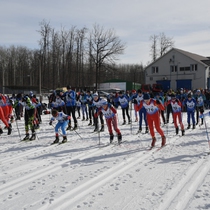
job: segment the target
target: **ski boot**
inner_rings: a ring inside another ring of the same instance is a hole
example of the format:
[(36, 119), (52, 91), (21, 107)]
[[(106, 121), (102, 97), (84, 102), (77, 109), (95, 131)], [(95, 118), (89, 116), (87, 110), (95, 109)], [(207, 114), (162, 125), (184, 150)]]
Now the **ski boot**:
[(182, 130), (182, 136), (186, 135), (185, 134), (185, 130)]
[(94, 131), (92, 132), (98, 132), (99, 131), (98, 127), (95, 127)]
[(60, 143), (59, 142), (59, 137), (57, 135), (56, 138), (52, 144)]
[(88, 126), (92, 125), (92, 122), (91, 119), (88, 125)]
[(166, 142), (166, 137), (164, 136), (162, 136), (162, 142), (161, 147), (165, 146)]
[(33, 131), (32, 135), (29, 140), (31, 141), (36, 139), (36, 133), (34, 132)]
[(85, 117), (83, 115), (82, 121), (85, 121)]
[(126, 120), (123, 120), (125, 121), (121, 124), (124, 125), (126, 124)]
[(104, 125), (102, 125), (100, 131), (101, 132), (105, 131), (104, 130)]
[(77, 124), (76, 122), (72, 130), (77, 130), (78, 126), (77, 128)]
[(176, 135), (178, 135), (179, 131), (179, 127), (176, 127)]
[(29, 139), (29, 133), (27, 133), (25, 137), (24, 137), (22, 141), (30, 140)]
[(3, 132), (2, 128), (0, 128), (0, 134), (4, 133)]
[(148, 127), (146, 126), (145, 134), (148, 133), (149, 133)]
[(187, 129), (190, 129), (190, 125), (189, 123)]
[(195, 129), (195, 124), (193, 124), (193, 128), (191, 129)]
[(122, 133), (118, 134), (118, 144), (121, 144), (122, 140), (122, 135), (120, 134)]
[(155, 147), (156, 139), (156, 137), (152, 137), (152, 139), (151, 148)]
[(67, 138), (68, 137), (64, 136), (63, 137), (62, 143), (66, 143), (67, 142)]
[(131, 120), (129, 118), (128, 124), (131, 124)]
[(71, 128), (72, 128), (70, 123), (69, 122), (67, 129), (65, 130), (71, 130)]
[(87, 121), (90, 119), (87, 117), (86, 120)]
[(140, 126), (139, 129), (137, 132), (137, 134), (142, 132), (142, 128)]
[(12, 127), (11, 124), (9, 124), (8, 131), (7, 135), (10, 135), (12, 131)]
[(114, 136), (113, 134), (110, 134), (110, 144), (113, 142)]

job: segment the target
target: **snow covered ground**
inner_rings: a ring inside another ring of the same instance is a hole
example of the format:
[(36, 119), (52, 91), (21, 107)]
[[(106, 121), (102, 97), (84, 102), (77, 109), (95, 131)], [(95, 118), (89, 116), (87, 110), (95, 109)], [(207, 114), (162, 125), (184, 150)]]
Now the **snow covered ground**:
[[(210, 164), (208, 152), (209, 148), (207, 140), (207, 134), (204, 126), (197, 126), (195, 130), (187, 130), (185, 137), (176, 136), (174, 126), (171, 119), (169, 124), (163, 127), (167, 140), (167, 146), (160, 150), (156, 149), (162, 144), (159, 134), (157, 134), (157, 147), (152, 150), (146, 150), (151, 143), (151, 136), (147, 134), (136, 134), (138, 127), (138, 123), (133, 121), (132, 125), (121, 125), (122, 121), (121, 110), (118, 108), (119, 124), (125, 142), (120, 146), (113, 145), (105, 146), (109, 141), (109, 136), (107, 128), (100, 135), (92, 132), (94, 128), (88, 125), (88, 121), (78, 120), (79, 125), (78, 134), (74, 131), (68, 131), (68, 143), (59, 145), (50, 145), (54, 138), (54, 128), (48, 124), (51, 115), (42, 115), (43, 123), (37, 133), (37, 140), (30, 142), (20, 142), (18, 128), (23, 139), (24, 135), (24, 124), (23, 119), (13, 123), (13, 131), (11, 136), (7, 136), (5, 131), (0, 137), (0, 210), (59, 210), (63, 209), (70, 210), (145, 210), (181, 210), (210, 209)], [(183, 113), (183, 120), (186, 127), (186, 113)], [(206, 118), (208, 129), (210, 125), (210, 118)], [(134, 121), (134, 111), (131, 116)]]

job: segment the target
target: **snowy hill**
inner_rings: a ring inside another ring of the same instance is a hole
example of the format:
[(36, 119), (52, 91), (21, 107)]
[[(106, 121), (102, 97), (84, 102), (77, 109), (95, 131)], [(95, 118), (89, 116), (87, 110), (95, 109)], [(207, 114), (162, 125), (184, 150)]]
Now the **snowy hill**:
[[(210, 162), (207, 153), (209, 149), (206, 130), (204, 125), (195, 129), (186, 130), (186, 135), (182, 137), (176, 136), (174, 126), (171, 122), (163, 127), (167, 140), (167, 146), (158, 151), (161, 141), (160, 135), (156, 133), (157, 145), (153, 150), (147, 150), (151, 142), (151, 134), (136, 134), (139, 125), (136, 121), (129, 125), (122, 125), (121, 109), (118, 109), (119, 125), (123, 138), (126, 142), (119, 146), (114, 144), (106, 146), (109, 141), (109, 135), (107, 129), (99, 134), (93, 133), (94, 127), (88, 125), (88, 121), (77, 120), (80, 128), (76, 131), (68, 131), (68, 143), (59, 145), (50, 145), (54, 139), (54, 128), (48, 124), (51, 115), (42, 115), (42, 122), (41, 127), (37, 132), (37, 140), (29, 142), (20, 142), (19, 129), (22, 139), (25, 135), (23, 119), (13, 123), (12, 136), (7, 136), (5, 131), (0, 137), (0, 210), (53, 210), (57, 209), (76, 210), (82, 209), (89, 210), (158, 210), (181, 210), (210, 209)], [(183, 121), (186, 128), (186, 113), (183, 113)], [(208, 129), (210, 124), (210, 117), (206, 118)], [(134, 122), (134, 114), (132, 110), (132, 118)], [(114, 141), (117, 142), (116, 135)]]

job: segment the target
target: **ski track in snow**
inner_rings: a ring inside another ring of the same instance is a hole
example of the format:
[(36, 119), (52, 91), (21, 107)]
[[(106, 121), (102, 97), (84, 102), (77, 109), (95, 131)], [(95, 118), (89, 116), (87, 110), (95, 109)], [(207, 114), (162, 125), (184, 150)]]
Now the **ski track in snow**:
[[(80, 121), (80, 128), (77, 132), (81, 134), (82, 140), (74, 131), (68, 132), (68, 136), (69, 142), (65, 144), (48, 146), (53, 140), (54, 136), (54, 130), (48, 126), (49, 117), (42, 115), (43, 121), (42, 128), (37, 133), (39, 139), (31, 142), (18, 142), (18, 133), (13, 122), (13, 133), (11, 136), (1, 135), (0, 140), (5, 142), (0, 144), (0, 166), (1, 170), (0, 179), (0, 204), (2, 210), (33, 209), (46, 210), (51, 209), (55, 210), (66, 209), (121, 209), (119, 210), (135, 209), (176, 210), (193, 209), (192, 204), (196, 199), (195, 195), (201, 191), (199, 189), (210, 172), (210, 167), (209, 156), (204, 156), (205, 149), (198, 148), (198, 145), (206, 145), (205, 129), (201, 127), (194, 130), (190, 130), (186, 131), (186, 136), (181, 137), (169, 134), (174, 133), (173, 125), (169, 124), (163, 128), (165, 134), (168, 133), (167, 140), (167, 146), (157, 152), (157, 147), (147, 152), (146, 148), (151, 142), (150, 134), (131, 134), (137, 131), (138, 126), (137, 122), (132, 124), (132, 131), (130, 125), (119, 126), (123, 134), (123, 140), (128, 140), (119, 146), (113, 145), (103, 147), (109, 140), (107, 130), (100, 134), (101, 145), (98, 145), (98, 134), (89, 134), (88, 131), (94, 128)], [(203, 133), (204, 137), (200, 141), (195, 143), (197, 134), (198, 135)], [(121, 116), (121, 110), (118, 110), (119, 121), (123, 122)], [(19, 129), (23, 129), (23, 121), (19, 121)], [(158, 139), (157, 146), (160, 145), (160, 138), (157, 134)]]

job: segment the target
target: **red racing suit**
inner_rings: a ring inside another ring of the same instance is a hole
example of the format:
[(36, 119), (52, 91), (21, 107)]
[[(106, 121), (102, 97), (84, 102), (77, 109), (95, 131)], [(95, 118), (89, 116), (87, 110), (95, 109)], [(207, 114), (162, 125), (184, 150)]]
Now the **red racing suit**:
[(155, 137), (154, 126), (158, 133), (163, 137), (164, 135), (164, 133), (160, 126), (160, 120), (159, 109), (162, 110), (164, 110), (165, 109), (163, 105), (160, 103), (161, 104), (157, 104), (156, 100), (152, 99), (149, 99), (147, 104), (145, 101), (141, 101), (141, 102), (138, 106), (139, 111), (144, 105), (145, 110), (146, 108), (147, 118), (148, 125), (152, 138)]

